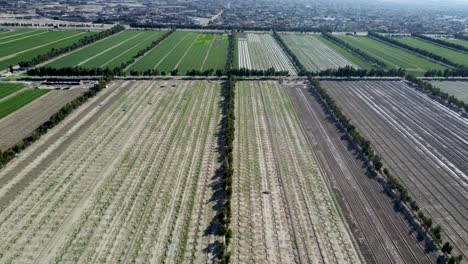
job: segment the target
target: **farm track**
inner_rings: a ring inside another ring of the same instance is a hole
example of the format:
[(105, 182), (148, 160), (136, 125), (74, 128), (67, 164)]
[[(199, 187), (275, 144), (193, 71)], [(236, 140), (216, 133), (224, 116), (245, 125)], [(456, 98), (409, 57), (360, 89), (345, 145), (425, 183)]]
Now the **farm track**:
[(262, 263), (292, 262), (305, 263), (339, 262), (358, 263), (360, 260), (344, 224), (341, 219), (319, 169), (314, 162), (315, 157), (309, 145), (285, 91), (276, 82), (239, 82), (237, 86), (236, 134), (234, 154), (233, 205), (233, 227), (232, 260), (237, 263), (255, 262)]
[[(440, 224), (445, 234), (453, 243), (459, 252), (467, 252), (468, 244), (466, 239), (468, 235), (465, 228), (468, 224), (468, 184), (467, 171), (468, 143), (466, 139), (468, 135), (468, 122), (450, 110), (414, 90), (399, 82), (376, 82), (342, 83), (324, 82), (324, 86), (328, 88), (363, 133), (372, 140), (373, 144), (391, 170), (401, 179), (425, 211), (432, 217), (436, 224)], [(388, 98), (385, 102), (382, 98)]]
[[(52, 91), (34, 101), (10, 115), (0, 120), (0, 150), (5, 150), (13, 146), (32, 133), (35, 129), (48, 120), (55, 113), (63, 107), (67, 103), (71, 101), (86, 91), (83, 89), (72, 89), (74, 90), (60, 91)], [(2, 179), (0, 179), (0, 186), (2, 186)]]
[[(163, 81), (147, 82), (118, 82), (109, 90), (104, 91), (97, 110), (88, 105), (90, 113), (82, 113), (84, 119), (77, 124), (64, 124), (64, 128), (69, 125), (71, 129), (67, 134), (80, 133), (69, 137), (68, 144), (57, 157), (48, 161), (37, 177), (0, 212), (2, 236), (1, 249), (9, 248), (8, 253), (2, 256), (2, 262), (24, 261), (41, 263), (55, 261), (88, 262), (135, 262), (159, 261), (175, 262), (184, 258), (196, 262), (212, 262), (216, 258), (218, 239), (217, 230), (211, 230), (210, 234), (205, 233), (215, 221), (216, 210), (212, 208), (214, 191), (210, 185), (218, 180), (214, 173), (219, 167), (217, 156), (217, 133), (221, 116), (219, 106), (221, 90), (219, 84), (208, 82)], [(27, 166), (19, 172), (38, 170)], [(3, 172), (14, 172), (16, 167), (8, 167)], [(198, 230), (198, 236), (192, 237), (190, 230)], [(61, 147), (52, 146), (51, 156)], [(16, 160), (10, 165), (17, 166), (22, 164)], [(80, 117), (74, 113), (73, 119)], [(39, 141), (53, 140), (44, 138)]]
[(316, 147), (320, 165), (327, 176), (329, 183), (338, 195), (341, 206), (344, 210), (362, 252), (367, 262), (372, 263), (426, 263), (435, 261), (435, 254), (425, 252), (428, 245), (423, 241), (419, 241), (420, 237), (419, 231), (407, 221), (404, 213), (395, 211), (393, 200), (386, 193), (380, 179), (369, 172), (362, 161), (358, 159), (346, 140), (343, 133), (338, 129), (328, 113), (319, 102), (316, 96), (312, 94), (307, 84), (302, 82), (285, 83), (286, 88), (293, 102), (312, 145)]

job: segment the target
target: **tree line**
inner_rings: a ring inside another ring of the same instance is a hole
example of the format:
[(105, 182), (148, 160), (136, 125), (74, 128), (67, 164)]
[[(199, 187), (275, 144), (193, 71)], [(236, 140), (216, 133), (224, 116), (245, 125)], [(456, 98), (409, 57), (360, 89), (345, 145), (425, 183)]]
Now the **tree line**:
[(111, 28), (92, 35), (91, 36), (87, 36), (68, 46), (61, 48), (57, 49), (53, 48), (48, 52), (44, 54), (41, 54), (30, 60), (26, 61), (19, 62), (19, 67), (31, 67), (39, 64), (51, 59), (52, 58), (69, 52), (90, 44), (97, 41), (107, 37), (115, 34), (125, 29), (122, 25), (117, 25)]
[[(346, 131), (347, 135), (350, 140), (361, 152), (369, 165), (374, 171), (383, 173), (387, 180), (387, 184), (389, 188), (399, 195), (400, 200), (407, 205), (412, 211), (415, 218), (419, 220), (421, 224), (432, 237), (442, 246), (442, 237), (441, 239), (442, 228), (438, 225), (434, 225), (433, 220), (422, 212), (415, 199), (410, 196), (406, 187), (400, 182), (398, 178), (391, 173), (389, 169), (385, 168), (382, 159), (374, 150), (369, 140), (362, 135), (352, 123), (350, 119), (344, 113), (335, 101), (313, 76), (308, 76), (309, 81), (325, 103), (332, 114), (338, 122)], [(452, 247), (449, 242), (445, 242), (442, 247), (442, 252), (449, 263), (458, 263), (462, 261), (462, 256), (452, 256), (451, 253)], [(413, 78), (417, 80), (414, 76)]]
[(235, 94), (236, 96), (235, 86), (236, 82), (235, 77), (230, 76), (224, 86), (223, 92), (224, 96), (225, 115), (223, 125), (224, 131), (223, 129), (224, 134), (222, 138), (224, 139), (223, 146), (224, 144), (225, 155), (223, 165), (223, 181), (224, 199), (220, 215), (221, 228), (220, 233), (224, 238), (224, 242), (221, 247), (219, 256), (220, 260), (220, 263), (230, 263), (230, 256), (229, 247), (232, 236), (232, 231), (230, 227), (232, 210), (231, 212), (232, 184), (232, 177), (234, 172), (233, 165), (233, 151), (234, 147), (233, 144), (235, 136)]
[(87, 101), (89, 99), (97, 95), (113, 78), (109, 76), (101, 79), (98, 83), (88, 90), (87, 92), (68, 103), (57, 112), (49, 118), (49, 120), (42, 124), (29, 135), (20, 142), (14, 146), (5, 151), (4, 152), (0, 151), (0, 169), (2, 168), (18, 154), (34, 143), (36, 141), (43, 135), (62, 121), (77, 108)]
[(402, 43), (394, 39), (382, 35), (374, 32), (369, 32), (368, 35), (373, 38), (381, 41), (386, 42), (399, 47), (409, 50), (418, 54), (435, 60), (451, 66), (456, 67), (456, 68), (461, 67), (461, 65), (451, 61), (448, 59), (432, 52), (418, 48)]
[(321, 77), (325, 76), (340, 77), (344, 78), (349, 77), (404, 77), (406, 73), (405, 69), (400, 68), (396, 69), (391, 69), (387, 70), (381, 69), (375, 69), (373, 68), (369, 70), (363, 69), (357, 69), (351, 66), (344, 66), (346, 67), (341, 67), (337, 69), (327, 69), (322, 71), (312, 72), (308, 72), (307, 75), (316, 76), (321, 76)]
[(448, 104), (456, 107), (465, 112), (465, 114), (468, 113), (468, 103), (463, 101), (459, 99), (454, 96), (447, 93), (427, 82), (423, 80), (419, 79), (411, 75), (406, 76), (406, 80), (413, 84), (417, 89), (426, 93), (427, 93), (440, 102), (444, 104)]
[(424, 76), (427, 77), (468, 77), (468, 67), (464, 66), (465, 67), (454, 68), (456, 69), (435, 70), (429, 70), (425, 72)]
[(454, 43), (449, 42), (441, 39), (437, 39), (426, 36), (421, 34), (414, 33), (410, 34), (414, 37), (430, 42), (454, 49), (464, 52), (468, 52), (468, 48), (462, 45)]
[(322, 35), (327, 39), (333, 42), (338, 45), (343, 47), (350, 51), (352, 53), (354, 53), (365, 60), (366, 61), (372, 66), (378, 68), (386, 68), (387, 64), (384, 62), (364, 52), (358, 48), (356, 48), (341, 39), (338, 38), (329, 33), (325, 32), (322, 32)]

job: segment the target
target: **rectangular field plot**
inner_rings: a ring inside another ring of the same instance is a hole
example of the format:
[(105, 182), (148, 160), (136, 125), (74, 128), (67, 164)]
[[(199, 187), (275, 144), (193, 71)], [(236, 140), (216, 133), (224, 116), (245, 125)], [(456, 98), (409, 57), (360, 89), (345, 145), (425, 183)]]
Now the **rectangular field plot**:
[(437, 45), (426, 41), (414, 38), (408, 37), (401, 38), (395, 38), (400, 42), (408, 45), (413, 47), (428, 51), (441, 56), (448, 59), (453, 62), (463, 65), (468, 66), (468, 53), (459, 52), (454, 50)]
[(336, 69), (340, 67), (351, 66), (358, 67), (338, 52), (321, 41), (318, 35), (308, 34), (280, 34), (285, 43), (298, 58), (307, 70), (312, 71), (319, 71), (329, 69)]
[(221, 119), (221, 83), (202, 81), (126, 81), (113, 83), (96, 97), (75, 111), (59, 126), (53, 129), (0, 171), (0, 253), (0, 262), (25, 263), (34, 260), (39, 263), (61, 262), (108, 263), (126, 262), (157, 263), (215, 263), (220, 242), (218, 217), (220, 176), (217, 171), (220, 167), (218, 151), (218, 136)]
[(235, 124), (233, 192), (231, 201), (232, 215), (231, 227), (233, 231), (231, 243), (231, 261), (235, 263), (262, 263), (266, 261), (270, 263), (357, 263), (361, 262), (351, 237), (341, 218), (333, 198), (317, 165), (315, 155), (309, 144), (286, 92), (277, 82), (258, 82), (238, 82), (236, 90), (236, 115)]
[(30, 89), (24, 89), (13, 93), (1, 99), (0, 100), (0, 119), (1, 119), (9, 115), (19, 109), (35, 100), (50, 91), (49, 90), (37, 89), (34, 90)]
[(20, 83), (0, 83), (0, 100), (3, 100), (7, 97), (19, 91), (23, 88), (24, 88), (24, 85)]
[(271, 34), (261, 34), (247, 33), (239, 36), (238, 43), (238, 67), (240, 68), (260, 70), (267, 70), (272, 67), (278, 71), (287, 71), (293, 75), (297, 74), (293, 64), (272, 36)]
[(136, 71), (142, 73), (149, 70), (157, 70), (160, 72), (168, 73), (173, 70), (177, 69), (179, 75), (186, 75), (188, 71), (194, 70), (203, 71), (212, 69), (214, 71), (219, 70), (223, 70), (226, 64), (227, 56), (228, 36), (217, 34), (205, 34), (193, 32), (181, 31), (177, 31), (150, 51), (142, 58), (129, 67), (127, 71)]
[(465, 259), (468, 251), (468, 180), (468, 121), (461, 116), (400, 81), (371, 81), (341, 82), (323, 81), (322, 86), (328, 90), (361, 133), (370, 140), (376, 150), (382, 157), (388, 169), (402, 181), (422, 209), (425, 214), (430, 216), (434, 222), (442, 227), (442, 239), (451, 241), (457, 254), (463, 254)]
[(368, 37), (339, 36), (338, 36), (337, 36), (351, 45), (386, 63), (391, 68), (403, 68), (408, 72), (419, 76), (423, 75), (426, 71), (431, 69), (444, 70), (444, 66), (431, 61), (396, 47), (394, 47)]
[(388, 196), (380, 177), (374, 175), (365, 165), (358, 155), (355, 149), (351, 147), (344, 131), (338, 128), (329, 112), (324, 109), (321, 101), (307, 81), (301, 80), (289, 80), (282, 83), (291, 99), (309, 140), (314, 143), (314, 149), (319, 161), (319, 166), (322, 170), (325, 178), (335, 192), (343, 213), (348, 220), (349, 225), (353, 232), (361, 252), (367, 263), (389, 264), (394, 263), (434, 263), (437, 256), (435, 249), (430, 250), (432, 245), (425, 240), (425, 230), (414, 226), (413, 221), (407, 221), (405, 211), (396, 209), (394, 198)]
[(445, 92), (458, 98), (458, 99), (462, 100), (467, 103), (468, 103), (468, 82), (466, 81), (433, 81), (430, 83)]
[(94, 33), (82, 31), (58, 31), (36, 30), (22, 30), (8, 38), (2, 37), (4, 35), (0, 33), (0, 70), (4, 70), (11, 66), (17, 65), (20, 61), (27, 61), (41, 54), (45, 54), (52, 49), (56, 49), (68, 46), (81, 39)]
[(63, 56), (53, 61), (45, 66), (56, 68), (79, 66), (85, 68), (108, 68), (112, 69), (118, 67), (123, 63), (127, 62), (141, 50), (145, 48), (158, 39), (166, 32), (164, 31), (145, 31), (130, 30), (121, 32), (109, 37), (77, 50), (65, 56)]
[(443, 39), (446, 41), (454, 44), (461, 45), (467, 48), (468, 48), (468, 42), (467, 40), (455, 39)]

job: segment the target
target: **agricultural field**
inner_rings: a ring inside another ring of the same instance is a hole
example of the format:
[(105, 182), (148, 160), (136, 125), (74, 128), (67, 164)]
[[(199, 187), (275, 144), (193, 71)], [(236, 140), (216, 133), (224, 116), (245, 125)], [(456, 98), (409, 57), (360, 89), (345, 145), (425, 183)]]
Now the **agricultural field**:
[(355, 149), (351, 148), (345, 132), (341, 129), (337, 129), (337, 125), (329, 112), (324, 110), (322, 103), (308, 83), (302, 80), (284, 81), (282, 84), (286, 89), (310, 142), (314, 144), (318, 159), (318, 164), (328, 183), (334, 190), (343, 213), (348, 221), (362, 253), (367, 263), (435, 263), (436, 253), (432, 246), (432, 242), (425, 237), (425, 231), (407, 220), (405, 210), (396, 210), (395, 197), (388, 196), (380, 177), (371, 172), (359, 157)]
[(22, 61), (27, 61), (41, 54), (45, 54), (52, 49), (56, 49), (68, 46), (87, 36), (95, 34), (91, 32), (81, 31), (59, 31), (37, 30), (16, 30), (0, 34), (0, 70), (4, 70), (16, 65)]
[(127, 30), (98, 41), (68, 54), (57, 58), (45, 65), (49, 67), (58, 68), (79, 66), (83, 68), (93, 69), (94, 68), (106, 68), (113, 69), (130, 60), (141, 50), (147, 47), (154, 41), (158, 40), (167, 31), (149, 31)]
[(372, 66), (356, 55), (355, 55), (349, 51), (345, 48), (327, 39), (321, 35), (318, 35), (317, 38), (328, 46), (339, 52), (339, 53), (361, 69), (368, 69), (368, 70), (372, 69)]
[(456, 254), (462, 254), (466, 260), (468, 248), (468, 190), (468, 120), (409, 86), (401, 81), (367, 81), (343, 82), (323, 81), (322, 86), (334, 97), (338, 104), (350, 118), (361, 133), (370, 140), (375, 149), (382, 157), (384, 162), (392, 174), (396, 175), (406, 187), (422, 209), (424, 213), (432, 218), (435, 224), (439, 224), (442, 228), (442, 238), (453, 243)]
[(44, 95), (4, 118), (0, 120), (0, 151), (4, 151), (12, 147), (24, 138), (28, 136), (37, 128), (49, 119), (54, 114), (69, 102), (81, 95), (87, 90), (85, 89), (71, 89), (69, 90), (52, 90)]
[(156, 70), (167, 73), (173, 70), (177, 69), (179, 75), (185, 75), (187, 71), (194, 70), (203, 71), (211, 69), (215, 70), (223, 70), (225, 66), (227, 58), (228, 40), (228, 35), (212, 34), (207, 34), (185, 31), (177, 31), (150, 51), (142, 58), (137, 61), (126, 70), (133, 71), (144, 72), (148, 70)]
[(0, 83), (0, 120), (5, 117), (9, 115), (28, 104), (47, 93), (50, 90), (38, 89), (31, 89), (27, 88), (23, 85), (18, 83), (10, 84), (12, 83)]
[(321, 41), (319, 35), (309, 34), (291, 34), (285, 33), (280, 35), (287, 46), (288, 46), (301, 62), (308, 71), (319, 71), (329, 69), (336, 69), (340, 67), (351, 66), (357, 68), (359, 67), (338, 52)]
[(219, 174), (218, 134), (221, 120), (221, 83), (206, 81), (121, 81), (115, 82), (77, 110), (6, 166), (0, 173), (0, 262), (27, 263), (73, 262), (96, 263), (137, 262), (141, 263), (188, 262), (202, 263), (215, 262), (220, 242), (218, 216), (220, 207)]
[(241, 68), (259, 70), (267, 70), (273, 67), (276, 71), (288, 71), (292, 76), (297, 74), (293, 64), (278, 44), (271, 34), (261, 34), (247, 33), (245, 34), (239, 34), (238, 45), (238, 67)]
[(241, 81), (236, 84), (236, 104), (235, 135), (233, 156), (234, 160), (233, 191), (231, 203), (232, 213), (231, 229), (233, 233), (230, 245), (231, 262), (238, 263), (358, 263), (362, 261), (344, 221), (341, 217), (333, 196), (328, 188), (323, 175), (317, 164), (316, 156), (304, 133), (287, 93), (276, 81)]
[(468, 41), (464, 40), (456, 39), (444, 39), (444, 41), (445, 41), (456, 44), (461, 45), (467, 48), (468, 48)]
[(351, 45), (386, 63), (389, 68), (404, 68), (407, 72), (418, 76), (422, 76), (428, 70), (434, 69), (441, 70), (447, 69), (444, 66), (401, 49), (367, 37), (340, 36), (336, 36)]
[(403, 38), (399, 38), (395, 39), (400, 42), (408, 45), (414, 47), (434, 53), (448, 59), (453, 62), (463, 65), (468, 66), (468, 53), (460, 52), (431, 43), (427, 41), (409, 37), (405, 37)]
[(456, 97), (461, 100), (468, 103), (468, 82), (464, 81), (433, 81), (430, 83), (445, 92)]

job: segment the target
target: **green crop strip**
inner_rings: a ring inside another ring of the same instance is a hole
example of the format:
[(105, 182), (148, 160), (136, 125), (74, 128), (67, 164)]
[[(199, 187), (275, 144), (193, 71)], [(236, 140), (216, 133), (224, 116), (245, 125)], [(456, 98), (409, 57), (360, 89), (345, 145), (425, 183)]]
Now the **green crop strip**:
[(12, 97), (7, 100), (0, 102), (0, 119), (5, 117), (38, 98), (50, 91), (48, 90), (42, 90), (36, 89), (38, 90), (29, 90), (21, 92), (18, 94)]

